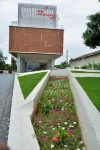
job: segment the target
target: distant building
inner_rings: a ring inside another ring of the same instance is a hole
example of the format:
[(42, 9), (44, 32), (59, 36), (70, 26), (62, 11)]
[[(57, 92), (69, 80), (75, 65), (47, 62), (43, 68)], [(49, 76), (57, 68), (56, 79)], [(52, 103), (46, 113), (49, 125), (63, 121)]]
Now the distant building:
[(98, 51), (97, 51), (84, 55), (81, 56), (73, 59), (70, 61), (70, 66), (73, 67), (78, 66), (82, 66), (86, 64), (95, 62), (96, 63), (100, 63), (100, 50)]
[(63, 54), (63, 37), (64, 31), (62, 27), (58, 28), (58, 22), (57, 7), (55, 6), (47, 5), (49, 6), (42, 5), (19, 3), (18, 6), (18, 21), (13, 21), (9, 27), (9, 52), (14, 56), (17, 58), (17, 72), (20, 72), (29, 71), (31, 67), (31, 71), (34, 70), (34, 64), (35, 62), (36, 67), (38, 62), (38, 66), (42, 66), (44, 70), (45, 69), (53, 69), (55, 60)]

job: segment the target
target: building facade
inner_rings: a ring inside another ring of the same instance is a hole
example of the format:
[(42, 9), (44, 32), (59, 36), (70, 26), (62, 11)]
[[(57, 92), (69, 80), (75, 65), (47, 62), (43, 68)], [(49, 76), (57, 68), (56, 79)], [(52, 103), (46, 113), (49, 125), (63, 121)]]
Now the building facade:
[(9, 27), (9, 51), (13, 56), (17, 57), (17, 72), (24, 72), (28, 70), (30, 68), (27, 68), (27, 67), (29, 63), (32, 65), (32, 63), (39, 64), (40, 68), (42, 67), (44, 69), (53, 69), (55, 60), (63, 54), (63, 38), (64, 30), (60, 28), (59, 30), (58, 26), (58, 22), (57, 7), (55, 6), (50, 6), (31, 4), (19, 3), (18, 8), (18, 21), (16, 22), (12, 22), (10, 26)]
[(80, 67), (86, 65), (90, 63), (92, 64), (93, 62), (96, 63), (100, 63), (100, 50), (98, 51), (97, 51), (84, 55), (81, 56), (73, 59), (70, 61), (70, 66), (73, 68), (76, 66)]

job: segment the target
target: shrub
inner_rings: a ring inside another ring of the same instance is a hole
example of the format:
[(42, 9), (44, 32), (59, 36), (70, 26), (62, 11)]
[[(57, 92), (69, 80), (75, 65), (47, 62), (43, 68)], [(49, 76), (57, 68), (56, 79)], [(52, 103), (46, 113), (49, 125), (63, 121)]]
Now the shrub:
[(79, 69), (79, 67), (77, 66), (75, 66), (74, 69)]
[(92, 66), (94, 66), (90, 63), (88, 63), (87, 67), (88, 69), (92, 69)]
[(65, 69), (66, 67), (62, 65), (56, 65), (55, 67), (59, 69)]
[(87, 66), (85, 65), (80, 68), (82, 69), (87, 69)]

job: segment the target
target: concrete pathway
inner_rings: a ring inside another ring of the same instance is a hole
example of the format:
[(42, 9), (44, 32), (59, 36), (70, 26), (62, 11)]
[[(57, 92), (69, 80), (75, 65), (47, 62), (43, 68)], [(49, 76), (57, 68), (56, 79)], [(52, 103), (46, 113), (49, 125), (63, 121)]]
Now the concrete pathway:
[(8, 132), (9, 128), (10, 116), (12, 99), (13, 90), (14, 82), (14, 74), (0, 74), (0, 142), (5, 141), (7, 141)]

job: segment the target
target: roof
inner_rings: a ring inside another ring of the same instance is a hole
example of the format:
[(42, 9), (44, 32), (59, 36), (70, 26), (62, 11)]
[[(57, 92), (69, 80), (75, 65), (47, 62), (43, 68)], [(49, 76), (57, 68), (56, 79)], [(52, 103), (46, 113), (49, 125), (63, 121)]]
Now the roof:
[(94, 51), (94, 52), (83, 55), (73, 59), (70, 61), (73, 61), (85, 58), (96, 55), (100, 54), (100, 50), (96, 51)]

